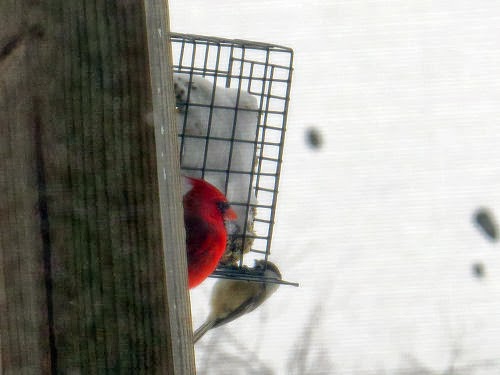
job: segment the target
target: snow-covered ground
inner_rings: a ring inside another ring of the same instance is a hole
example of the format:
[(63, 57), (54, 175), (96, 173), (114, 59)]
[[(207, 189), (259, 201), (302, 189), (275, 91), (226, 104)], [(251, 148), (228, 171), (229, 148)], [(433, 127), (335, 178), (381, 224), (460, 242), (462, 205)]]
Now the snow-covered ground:
[[(300, 282), (300, 288), (284, 286), (256, 312), (207, 334), (196, 346), (198, 374), (403, 374), (403, 369), (413, 369), (413, 374), (500, 374), (500, 244), (488, 241), (471, 221), (477, 207), (486, 206), (494, 213), (500, 213), (500, 2), (482, 0), (406, 1), (360, 0), (265, 0), (170, 0), (171, 27), (172, 31), (269, 42), (289, 46), (295, 49), (295, 68), (272, 257), (288, 280)], [(207, 313), (207, 300), (212, 280), (192, 292), (194, 327), (199, 325)], [(314, 127), (323, 137), (322, 148), (314, 149), (306, 143), (306, 130)], [(484, 264), (484, 278), (475, 277), (471, 267), (477, 262)]]

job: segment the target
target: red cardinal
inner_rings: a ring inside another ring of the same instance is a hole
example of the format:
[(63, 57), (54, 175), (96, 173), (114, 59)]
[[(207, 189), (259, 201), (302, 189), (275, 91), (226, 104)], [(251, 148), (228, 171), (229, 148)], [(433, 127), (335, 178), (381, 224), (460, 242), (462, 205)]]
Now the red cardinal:
[(186, 236), (188, 269), (188, 279), (189, 289), (197, 286), (209, 276), (215, 269), (226, 248), (227, 236), (224, 220), (234, 220), (238, 216), (230, 207), (225, 196), (216, 187), (203, 180), (184, 176), (187, 191), (184, 195), (183, 201)]

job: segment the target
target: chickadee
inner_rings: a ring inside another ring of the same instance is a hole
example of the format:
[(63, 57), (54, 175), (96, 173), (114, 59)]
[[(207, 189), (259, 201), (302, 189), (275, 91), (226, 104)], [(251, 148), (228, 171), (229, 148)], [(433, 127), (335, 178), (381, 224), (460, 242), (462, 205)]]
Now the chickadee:
[[(278, 283), (262, 281), (262, 282), (242, 280), (226, 279), (220, 279), (214, 286), (211, 297), (210, 306), (211, 310), (207, 319), (194, 333), (194, 341), (195, 343), (209, 330), (227, 323), (241, 316), (254, 310), (275, 292), (280, 287)], [(265, 279), (270, 279), (281, 280), (281, 274), (276, 265), (268, 261), (263, 260), (255, 261), (254, 267), (248, 270), (252, 274), (259, 275)]]

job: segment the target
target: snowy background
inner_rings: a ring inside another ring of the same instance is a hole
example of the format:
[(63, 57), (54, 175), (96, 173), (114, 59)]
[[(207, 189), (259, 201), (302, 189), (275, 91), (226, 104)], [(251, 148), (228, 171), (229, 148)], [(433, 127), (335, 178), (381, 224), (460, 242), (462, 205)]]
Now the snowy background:
[[(283, 168), (271, 260), (278, 264), (286, 280), (300, 282), (300, 289), (284, 285), (259, 310), (224, 327), (209, 332), (196, 346), (198, 375), (213, 374), (500, 374), (500, 244), (488, 239), (472, 221), (477, 207), (488, 207), (492, 213), (500, 213), (500, 5), (499, 1), (429, 0), (392, 1), (278, 0), (169, 0), (172, 31), (269, 42), (293, 47), (296, 55)], [(205, 319), (212, 280), (191, 292), (195, 328)], [(311, 147), (307, 137), (312, 128), (321, 138), (320, 148)], [(482, 265), (483, 273), (473, 271)]]

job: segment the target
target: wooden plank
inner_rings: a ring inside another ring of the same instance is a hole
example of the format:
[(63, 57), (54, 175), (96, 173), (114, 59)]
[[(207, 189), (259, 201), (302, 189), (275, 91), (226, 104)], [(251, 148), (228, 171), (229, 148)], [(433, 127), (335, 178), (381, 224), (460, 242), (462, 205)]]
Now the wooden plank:
[[(140, 0), (115, 2), (103, 0), (65, 1), (2, 0), (0, 5), (0, 192), (0, 301), (1, 369), (3, 374), (22, 374), (179, 373), (172, 358), (179, 338), (168, 335), (175, 321), (188, 322), (167, 313), (167, 302), (182, 301), (170, 293), (182, 293), (182, 281), (167, 293), (166, 281), (174, 283), (173, 269), (165, 274), (165, 264), (177, 267), (178, 261), (165, 258), (162, 237), (168, 248), (183, 248), (182, 219), (176, 172), (170, 172), (160, 187), (167, 187), (162, 200), (163, 211), (173, 209), (162, 231), (154, 126), (150, 120), (157, 99), (152, 96), (144, 3)], [(162, 152), (176, 154), (175, 145), (169, 144)], [(191, 327), (175, 328), (175, 335), (181, 335)], [(162, 161), (163, 167), (170, 169), (175, 162)], [(168, 117), (166, 111), (159, 117), (156, 104), (154, 118)], [(186, 274), (176, 273), (181, 280)]]
[(169, 310), (170, 333), (172, 340), (171, 360), (176, 374), (196, 374), (195, 366), (190, 303), (188, 290), (186, 286), (187, 274), (187, 264), (185, 248), (185, 237), (183, 221), (177, 218), (183, 217), (183, 208), (181, 203), (180, 180), (180, 164), (178, 152), (177, 129), (175, 114), (175, 105), (172, 75), (172, 57), (171, 44), (169, 38), (170, 31), (167, 0), (150, 0), (145, 2), (145, 7), (150, 64), (150, 71), (153, 93), (153, 103), (158, 165), (159, 186), (163, 235), (167, 260), (165, 264), (166, 274), (167, 295)]

